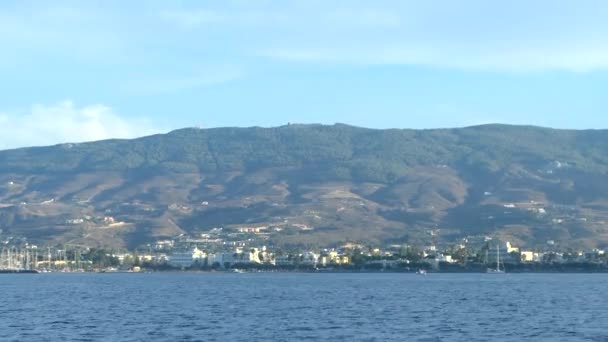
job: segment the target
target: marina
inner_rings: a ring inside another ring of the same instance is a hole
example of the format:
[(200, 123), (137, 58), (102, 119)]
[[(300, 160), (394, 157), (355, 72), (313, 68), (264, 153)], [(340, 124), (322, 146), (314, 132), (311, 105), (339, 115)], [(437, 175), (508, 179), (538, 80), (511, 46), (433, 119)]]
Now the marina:
[(4, 247), (0, 252), (0, 274), (38, 273), (37, 266), (38, 268), (38, 249), (33, 246), (25, 246), (24, 248), (10, 247)]

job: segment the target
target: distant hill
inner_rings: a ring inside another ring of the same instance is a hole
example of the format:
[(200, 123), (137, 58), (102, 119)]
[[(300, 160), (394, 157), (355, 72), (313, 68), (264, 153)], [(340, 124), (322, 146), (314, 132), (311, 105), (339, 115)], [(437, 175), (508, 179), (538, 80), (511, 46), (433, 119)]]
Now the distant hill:
[(351, 241), (428, 243), (430, 231), (439, 230), (438, 238), (451, 241), (468, 236), (501, 235), (527, 247), (539, 246), (550, 240), (573, 246), (606, 246), (608, 242), (608, 130), (559, 130), (525, 126), (489, 125), (455, 129), (411, 130), (392, 129), (378, 130), (337, 124), (332, 126), (316, 125), (290, 125), (273, 128), (244, 128), (186, 129), (130, 140), (112, 140), (0, 151), (0, 228), (4, 233), (25, 236), (34, 241), (132, 247), (156, 238), (201, 231), (218, 226), (226, 227), (248, 225), (281, 227), (271, 238), (278, 244), (329, 244)]

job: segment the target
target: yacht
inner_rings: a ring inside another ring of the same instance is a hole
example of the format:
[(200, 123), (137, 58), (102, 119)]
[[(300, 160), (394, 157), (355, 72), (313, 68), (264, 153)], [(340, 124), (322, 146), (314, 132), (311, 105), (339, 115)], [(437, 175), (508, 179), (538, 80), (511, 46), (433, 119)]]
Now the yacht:
[(496, 246), (496, 268), (489, 268), (487, 269), (487, 273), (505, 273), (504, 266), (504, 264), (502, 270), (500, 267), (500, 249), (498, 243)]

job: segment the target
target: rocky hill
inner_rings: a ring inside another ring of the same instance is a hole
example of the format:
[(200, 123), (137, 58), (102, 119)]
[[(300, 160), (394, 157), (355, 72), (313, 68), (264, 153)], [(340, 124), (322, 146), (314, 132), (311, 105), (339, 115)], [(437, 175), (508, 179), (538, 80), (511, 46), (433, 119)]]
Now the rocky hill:
[(466, 236), (501, 235), (522, 245), (533, 247), (551, 240), (570, 246), (606, 246), (608, 242), (608, 131), (574, 131), (522, 126), (488, 125), (457, 129), (411, 130), (374, 130), (339, 124), (333, 126), (313, 125), (290, 125), (273, 128), (241, 128), (187, 129), (131, 140), (114, 140), (0, 151), (0, 227), (3, 235), (19, 235), (40, 243), (75, 243), (93, 245), (134, 247), (152, 240), (182, 233), (197, 233), (216, 227), (272, 226), (270, 237), (273, 243), (326, 245), (348, 241), (392, 242), (427, 242), (431, 231), (436, 233), (432, 238), (452, 241)]

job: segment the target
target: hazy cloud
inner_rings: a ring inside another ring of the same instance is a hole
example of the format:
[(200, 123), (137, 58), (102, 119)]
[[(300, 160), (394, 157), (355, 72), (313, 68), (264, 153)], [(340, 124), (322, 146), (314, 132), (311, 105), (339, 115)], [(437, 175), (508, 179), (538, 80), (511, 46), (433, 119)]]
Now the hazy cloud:
[(271, 58), (297, 62), (364, 64), (391, 64), (420, 65), (432, 67), (482, 70), (519, 71), (554, 70), (585, 71), (608, 68), (608, 4), (601, 1), (529, 1), (489, 2), (480, 0), (464, 1), (387, 1), (307, 1), (266, 2), (266, 12), (241, 2), (227, 9), (203, 9), (196, 7), (171, 10), (171, 22), (180, 27), (203, 33), (216, 32), (228, 44), (240, 44), (247, 50), (242, 52)]
[(205, 10), (196, 10), (192, 11), (178, 10), (164, 10), (160, 12), (160, 17), (169, 22), (186, 29), (192, 29), (204, 24), (218, 23), (227, 19), (227, 17), (215, 11)]
[(51, 106), (43, 105), (35, 105), (27, 112), (0, 114), (0, 149), (4, 149), (28, 146), (50, 145), (59, 143), (92, 141), (113, 138), (132, 138), (160, 132), (148, 122), (142, 119), (130, 119), (118, 116), (110, 107), (100, 105), (93, 105), (78, 107), (70, 101), (65, 101)]
[(177, 78), (165, 77), (167, 78), (145, 76), (141, 78), (135, 78), (123, 81), (120, 87), (121, 91), (129, 95), (153, 95), (174, 93), (190, 89), (221, 84), (233, 81), (242, 77), (242, 73), (236, 70), (217, 68), (219, 70), (211, 71), (201, 76), (192, 76)]
[(447, 68), (526, 71), (555, 69), (581, 71), (608, 68), (608, 2), (596, 0), (581, 1), (517, 0), (505, 2), (490, 2), (482, 0), (374, 1), (287, 1), (230, 1), (213, 3), (193, 2), (155, 2), (135, 3), (107, 1), (102, 7), (84, 2), (27, 3), (16, 6), (0, 6), (0, 44), (10, 47), (0, 60), (39, 53), (102, 63), (116, 63), (145, 62), (152, 56), (171, 58), (174, 66), (181, 62), (195, 63), (230, 58), (245, 66), (261, 57), (299, 62), (366, 64), (403, 64)]

